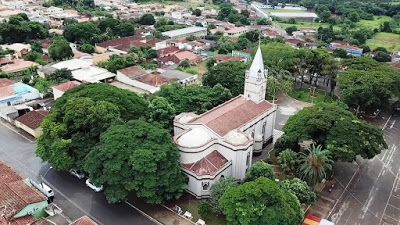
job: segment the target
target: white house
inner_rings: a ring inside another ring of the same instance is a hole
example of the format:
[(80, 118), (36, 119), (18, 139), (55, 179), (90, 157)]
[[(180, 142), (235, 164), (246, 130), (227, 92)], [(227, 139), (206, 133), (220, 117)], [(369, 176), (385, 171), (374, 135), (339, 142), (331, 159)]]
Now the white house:
[(192, 113), (183, 113), (177, 116), (174, 120), (174, 141), (180, 152), (180, 159), (182, 170), (189, 178), (189, 182), (187, 191), (198, 198), (205, 198), (209, 197), (209, 190), (212, 184), (219, 180), (222, 177), (231, 176), (238, 180), (243, 180), (245, 176), (246, 171), (252, 163), (252, 156), (254, 152), (260, 153), (264, 146), (272, 142), (275, 123), (276, 107), (277, 106), (265, 100), (266, 87), (268, 71), (264, 69), (263, 58), (259, 47), (256, 54), (253, 62), (250, 68), (246, 73), (244, 94), (236, 97), (200, 115)]

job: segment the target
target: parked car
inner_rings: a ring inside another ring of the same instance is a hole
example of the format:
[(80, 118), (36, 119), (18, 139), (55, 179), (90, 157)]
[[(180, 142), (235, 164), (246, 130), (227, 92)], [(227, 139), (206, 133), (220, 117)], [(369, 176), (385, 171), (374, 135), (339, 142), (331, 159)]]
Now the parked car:
[(71, 169), (69, 172), (70, 174), (78, 178), (78, 179), (82, 179), (85, 178), (85, 174), (81, 171), (76, 169)]
[(86, 185), (90, 188), (96, 192), (99, 192), (103, 190), (103, 185), (97, 186), (96, 185), (92, 183), (90, 179), (87, 179), (86, 181)]

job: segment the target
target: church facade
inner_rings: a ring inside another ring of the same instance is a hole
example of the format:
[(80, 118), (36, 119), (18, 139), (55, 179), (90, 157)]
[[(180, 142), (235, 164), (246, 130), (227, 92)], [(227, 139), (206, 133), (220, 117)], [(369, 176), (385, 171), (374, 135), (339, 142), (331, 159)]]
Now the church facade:
[(178, 148), (180, 153), (180, 161), (183, 172), (189, 177), (189, 181), (187, 191), (198, 198), (206, 198), (210, 195), (209, 191), (212, 184), (224, 177), (231, 176), (238, 180), (244, 180), (247, 169), (251, 166), (253, 153), (257, 152), (261, 152), (264, 146), (272, 141), (275, 124), (276, 110), (276, 105), (265, 100), (268, 71), (264, 67), (263, 58), (259, 47), (250, 68), (245, 75), (245, 83), (244, 94), (236, 97), (200, 115), (192, 113), (183, 113), (175, 117), (174, 122), (174, 141)]

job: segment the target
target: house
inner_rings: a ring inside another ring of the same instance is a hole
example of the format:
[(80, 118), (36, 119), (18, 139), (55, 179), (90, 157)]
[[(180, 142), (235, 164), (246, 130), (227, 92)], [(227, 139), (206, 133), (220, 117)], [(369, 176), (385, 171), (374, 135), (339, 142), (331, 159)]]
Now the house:
[(0, 224), (5, 225), (10, 225), (31, 224), (36, 221), (35, 216), (39, 217), (42, 213), (44, 208), (48, 205), (47, 198), (41, 193), (30, 185), (30, 184), (4, 163), (0, 161), (0, 209)]
[(162, 33), (163, 36), (174, 40), (182, 40), (192, 36), (195, 37), (204, 38), (207, 34), (207, 28), (201, 27), (193, 26), (191, 27), (190, 27), (174, 30), (169, 31), (165, 32)]
[(115, 53), (123, 54), (127, 54), (131, 48), (142, 48), (140, 47), (149, 48), (155, 48), (156, 44), (159, 41), (155, 39), (148, 40), (139, 36), (127, 36), (129, 37), (124, 37), (116, 39), (109, 40), (99, 43), (96, 44), (96, 52), (100, 53), (104, 53), (108, 51), (117, 52)]
[(39, 138), (42, 132), (42, 131), (40, 126), (43, 120), (48, 114), (50, 112), (43, 110), (35, 110), (27, 113), (19, 117), (15, 120), (15, 126), (25, 131), (31, 135), (36, 138)]
[(53, 86), (52, 89), (54, 100), (58, 99), (60, 97), (66, 92), (69, 90), (73, 89), (81, 85), (81, 83), (77, 81), (70, 81), (63, 83), (56, 86)]
[(289, 38), (285, 40), (285, 43), (291, 46), (296, 48), (300, 46), (303, 46), (305, 43), (306, 42), (300, 39), (294, 38)]
[(261, 153), (264, 146), (272, 142), (275, 123), (276, 111), (277, 106), (265, 100), (268, 70), (264, 69), (264, 64), (260, 47), (259, 47), (249, 70), (244, 74), (245, 78), (244, 94), (236, 97), (200, 115), (192, 113), (182, 113), (176, 116), (174, 120), (174, 135), (173, 139), (178, 148), (180, 155), (181, 168), (184, 174), (187, 175), (189, 182), (186, 190), (197, 198), (206, 198), (210, 196), (210, 187), (221, 178), (231, 176), (239, 181), (243, 181), (247, 169), (251, 166), (253, 153)]
[(7, 73), (17, 73), (28, 69), (32, 67), (34, 67), (40, 65), (34, 62), (17, 59), (13, 59), (15, 60), (11, 60), (10, 63), (0, 66), (0, 70)]
[[(74, 79), (80, 82), (88, 82), (90, 83), (107, 82), (112, 79), (117, 75), (97, 66), (92, 66), (91, 60), (71, 59), (54, 64), (50, 66), (56, 69), (65, 69), (70, 70)], [(41, 75), (43, 69), (41, 69), (39, 75)]]
[(215, 59), (217, 64), (220, 63), (234, 61), (240, 61), (244, 62), (246, 60), (244, 59), (243, 58), (239, 56), (237, 56), (223, 55), (219, 54), (215, 56)]
[(262, 34), (263, 37), (274, 38), (281, 36), (279, 32), (275, 30), (267, 29), (268, 30), (264, 30), (263, 29)]
[(170, 80), (186, 86), (187, 85), (195, 84), (197, 81), (198, 75), (196, 74), (192, 74), (177, 70), (165, 70), (159, 69), (159, 72), (161, 72), (161, 75), (169, 79)]
[(184, 50), (185, 51), (180, 51), (170, 55), (164, 57), (160, 57), (157, 59), (160, 65), (169, 65), (180, 64), (182, 61), (187, 60), (193, 65), (196, 65), (202, 61), (202, 57), (190, 51)]
[(23, 103), (32, 100), (37, 99), (41, 97), (39, 91), (36, 89), (26, 84), (20, 82), (16, 83), (10, 80), (2, 78), (1, 80), (0, 78), (0, 105), (9, 105), (7, 106)]
[(1, 46), (2, 49), (6, 49), (14, 51), (17, 58), (21, 58), (27, 54), (31, 49), (31, 48), (30, 44), (14, 43), (13, 44), (5, 45), (1, 45)]
[(98, 225), (97, 223), (92, 220), (92, 219), (87, 216), (83, 216), (79, 218), (71, 223), (70, 225)]
[(337, 41), (330, 43), (329, 47), (331, 50), (340, 49), (346, 50), (346, 51), (348, 55), (357, 56), (361, 56), (363, 53), (363, 49), (355, 46), (349, 45), (348, 43), (341, 41)]

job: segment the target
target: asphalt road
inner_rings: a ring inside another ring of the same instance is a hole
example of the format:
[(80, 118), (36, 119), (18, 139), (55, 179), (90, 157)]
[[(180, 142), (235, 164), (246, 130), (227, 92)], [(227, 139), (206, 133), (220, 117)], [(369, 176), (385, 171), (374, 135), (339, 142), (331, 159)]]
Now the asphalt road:
[(389, 118), (382, 118), (379, 122), (383, 129), (385, 135), (385, 139), (388, 145), (388, 149), (384, 151), (379, 155), (372, 159), (362, 161), (360, 165), (360, 170), (356, 178), (343, 195), (343, 200), (330, 217), (336, 224), (341, 225), (400, 225), (400, 149), (400, 116), (392, 116)]
[(156, 224), (141, 214), (135, 209), (124, 203), (120, 204), (111, 205), (107, 203), (103, 194), (94, 192), (85, 185), (84, 181), (81, 181), (70, 175), (62, 172), (58, 172), (52, 169), (39, 158), (35, 156), (36, 142), (28, 136), (12, 127), (8, 123), (0, 122), (0, 160), (10, 166), (22, 176), (30, 178), (40, 182), (43, 175), (46, 184), (52, 187), (55, 192), (55, 203), (62, 208), (66, 216), (73, 220), (78, 218), (84, 215), (88, 215), (101, 225), (154, 225)]

